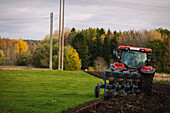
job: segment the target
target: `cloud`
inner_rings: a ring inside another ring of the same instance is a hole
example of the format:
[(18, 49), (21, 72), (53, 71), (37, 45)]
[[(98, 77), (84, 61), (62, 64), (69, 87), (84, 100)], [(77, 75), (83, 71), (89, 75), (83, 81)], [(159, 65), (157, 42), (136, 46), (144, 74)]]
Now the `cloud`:
[[(91, 27), (97, 27), (101, 28), (102, 27), (107, 30), (109, 28), (112, 30), (119, 30), (123, 31), (126, 30), (133, 29), (137, 30), (146, 28), (147, 29), (153, 29), (156, 27), (161, 27), (165, 28), (170, 29), (170, 22), (169, 24), (170, 16), (168, 12), (170, 12), (170, 0), (137, 0), (139, 1), (133, 0), (122, 1), (110, 0), (105, 1), (99, 0), (87, 0), (67, 0), (65, 8), (65, 26), (70, 28), (75, 27), (79, 30), (84, 29)], [(57, 18), (59, 17), (59, 0), (28, 0), (1, 0), (0, 3), (1, 10), (0, 11), (0, 36), (3, 37), (15, 38), (17, 39), (21, 37), (25, 39), (44, 39), (45, 35), (49, 34), (49, 26), (50, 22), (49, 17), (51, 12), (54, 12), (54, 17)], [(58, 19), (54, 21), (54, 30), (58, 29)], [(157, 10), (162, 9), (164, 8), (168, 10), (162, 11)], [(140, 6), (136, 7), (134, 4), (138, 4)], [(96, 1), (101, 1), (101, 3), (97, 3)], [(130, 5), (125, 4), (130, 2)], [(156, 8), (151, 7), (153, 6), (157, 6)]]

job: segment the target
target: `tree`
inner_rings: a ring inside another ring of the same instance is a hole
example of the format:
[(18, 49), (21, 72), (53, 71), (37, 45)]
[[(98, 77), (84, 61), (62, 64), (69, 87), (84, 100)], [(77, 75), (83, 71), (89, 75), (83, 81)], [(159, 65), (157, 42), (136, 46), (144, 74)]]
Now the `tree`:
[[(46, 43), (44, 43), (40, 45), (37, 49), (37, 51), (36, 49), (33, 55), (33, 65), (36, 67), (44, 67), (48, 68), (49, 66), (49, 55), (50, 45)], [(56, 45), (53, 45), (53, 57), (58, 54), (58, 43), (54, 44)], [(52, 63), (54, 64), (52, 65), (58, 65), (56, 64)], [(53, 60), (54, 62), (54, 59)]]
[(1, 65), (3, 61), (5, 56), (4, 55), (3, 51), (1, 49), (0, 51), (0, 63)]
[(165, 50), (164, 63), (164, 72), (169, 73), (170, 73), (170, 37), (169, 37), (165, 34), (163, 34), (164, 41), (163, 42), (165, 46)]
[(22, 66), (28, 66), (32, 64), (32, 54), (29, 52), (25, 52), (27, 53), (19, 53), (19, 56), (17, 60), (17, 65)]
[(96, 30), (98, 38), (99, 37), (103, 34), (105, 34), (105, 30), (102, 28), (100, 29), (98, 27)]
[(77, 34), (73, 40), (72, 41), (72, 45), (74, 49), (76, 49), (82, 62), (82, 69), (87, 69), (88, 68), (89, 60), (88, 51), (88, 47), (86, 43), (86, 40), (82, 33), (82, 32), (78, 33)]
[(102, 44), (101, 39), (98, 35), (96, 38), (95, 36), (92, 40), (92, 43), (90, 51), (91, 56), (90, 61), (91, 59), (91, 64), (95, 65), (94, 64), (94, 60), (98, 57), (101, 57), (103, 52), (102, 51)]
[(111, 52), (111, 46), (110, 48), (111, 45), (109, 40), (107, 36), (104, 40), (103, 49), (103, 56), (104, 60), (108, 63), (106, 64), (110, 64), (111, 55), (110, 50)]
[(72, 41), (75, 37), (77, 34), (77, 33), (74, 28), (75, 27), (73, 27), (70, 34), (68, 36), (65, 40), (65, 45), (72, 45)]
[(166, 33), (167, 37), (170, 33), (170, 31), (167, 29), (159, 28), (155, 30), (161, 33), (161, 35), (165, 35)]
[(45, 43), (41, 45), (40, 45), (38, 49), (36, 50), (35, 51), (33, 55), (33, 65), (37, 67), (49, 67), (49, 49), (50, 45)]
[(79, 56), (76, 50), (74, 49), (70, 46), (66, 46), (64, 52), (64, 69), (66, 70), (70, 70), (75, 71), (76, 70), (80, 70), (81, 66), (81, 62), (79, 58)]
[(107, 68), (107, 64), (103, 57), (97, 57), (94, 61), (94, 66), (98, 71), (102, 71), (106, 69)]
[(150, 40), (159, 39), (157, 40), (162, 40), (161, 34), (157, 31), (155, 30), (146, 31), (148, 30), (137, 31), (131, 30), (129, 31), (124, 31), (122, 34), (120, 40), (121, 38), (121, 44), (130, 46), (145, 47), (146, 47), (147, 42)]
[(24, 41), (23, 41), (21, 37), (19, 40), (19, 52), (26, 52), (28, 49), (28, 44)]
[(165, 51), (165, 47), (163, 43), (164, 42), (159, 41), (161, 40), (156, 39), (151, 41), (150, 40), (147, 44), (147, 47), (152, 49), (152, 53), (150, 54), (154, 55), (151, 57), (155, 60), (155, 64), (154, 62), (153, 67), (155, 67), (157, 72), (163, 72), (164, 68), (163, 70), (164, 66), (164, 61)]
[(75, 32), (77, 30), (73, 27), (71, 30), (71, 32)]
[[(118, 45), (122, 45), (119, 43), (121, 43), (120, 36), (121, 33), (119, 33), (115, 31), (113, 32), (113, 38), (111, 38), (111, 46), (110, 44), (111, 47), (110, 52), (112, 59), (110, 60), (114, 61), (112, 60), (116, 60), (116, 56), (114, 55), (113, 54), (113, 50), (118, 48)], [(111, 33), (109, 34), (108, 35), (108, 36), (112, 35)], [(109, 33), (109, 32), (108, 31), (108, 33)], [(118, 43), (118, 41), (119, 41), (119, 42)]]

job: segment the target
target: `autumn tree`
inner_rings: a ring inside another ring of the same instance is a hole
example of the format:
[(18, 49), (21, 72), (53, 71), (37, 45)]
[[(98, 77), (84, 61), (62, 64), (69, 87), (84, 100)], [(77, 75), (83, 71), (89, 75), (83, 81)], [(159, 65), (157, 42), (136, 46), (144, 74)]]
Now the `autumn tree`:
[(158, 40), (162, 40), (161, 34), (157, 31), (155, 30), (151, 30), (149, 31), (145, 30), (137, 31), (132, 30), (128, 31), (124, 31), (122, 34), (120, 39), (122, 40), (122, 44), (124, 45), (133, 46), (142, 47), (146, 47), (147, 42), (151, 40), (158, 39)]
[(23, 53), (27, 51), (28, 49), (28, 44), (24, 41), (23, 41), (21, 37), (19, 40), (19, 52), (22, 52)]
[(76, 50), (74, 49), (70, 46), (66, 46), (64, 52), (64, 69), (66, 70), (70, 70), (75, 71), (76, 70), (80, 70), (81, 66), (81, 62), (79, 58), (79, 56)]
[(1, 65), (3, 61), (5, 56), (4, 55), (3, 51), (1, 49), (0, 51), (0, 63)]
[(40, 40), (22, 40), (26, 42), (27, 42), (28, 46), (29, 49), (27, 50), (31, 52), (32, 55), (36, 49), (37, 49), (41, 42)]

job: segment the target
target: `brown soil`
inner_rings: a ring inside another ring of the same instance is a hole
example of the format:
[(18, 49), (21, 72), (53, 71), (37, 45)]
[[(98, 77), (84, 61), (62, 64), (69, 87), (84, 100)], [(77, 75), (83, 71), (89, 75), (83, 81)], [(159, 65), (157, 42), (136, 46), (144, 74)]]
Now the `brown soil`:
[[(138, 95), (134, 94), (128, 94), (128, 95), (124, 97), (120, 96), (117, 96), (108, 100), (104, 100), (103, 98), (87, 102), (76, 107), (72, 109), (68, 109), (67, 111), (63, 111), (62, 113), (170, 113), (170, 85), (168, 85), (155, 83), (154, 82), (152, 91), (153, 93), (151, 97), (145, 96), (142, 94)], [(103, 72), (86, 72), (94, 76), (96, 76), (100, 78), (103, 78)]]

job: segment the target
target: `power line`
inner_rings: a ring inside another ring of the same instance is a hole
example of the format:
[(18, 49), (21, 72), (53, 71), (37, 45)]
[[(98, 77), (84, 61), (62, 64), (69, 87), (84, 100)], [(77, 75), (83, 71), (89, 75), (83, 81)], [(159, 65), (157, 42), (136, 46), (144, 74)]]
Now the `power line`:
[[(96, 22), (82, 21), (78, 20), (66, 19), (68, 20), (77, 22), (81, 22), (79, 24), (89, 23), (90, 24), (96, 24), (105, 25), (109, 26), (107, 25), (111, 26), (112, 25), (118, 27), (116, 26), (123, 27), (128, 28), (126, 27), (130, 28), (128, 27), (133, 28), (141, 28), (145, 29), (149, 27), (150, 26), (146, 26), (144, 27), (140, 26), (126, 25), (120, 24), (110, 23)], [(150, 27), (151, 29), (151, 26)]]
[(159, 12), (168, 13), (170, 12), (170, 8), (168, 7), (162, 7), (158, 6), (148, 5), (133, 3), (124, 2), (116, 1), (111, 0), (113, 1), (108, 0), (110, 1), (93, 0), (72, 0), (75, 1), (79, 1), (91, 3), (96, 4), (105, 5), (109, 5), (115, 7), (127, 8), (132, 9), (142, 10), (141, 9), (144, 11), (155, 11)]
[[(150, 4), (149, 5), (146, 5), (146, 4), (139, 4), (139, 3), (128, 3), (129, 2), (113, 1), (113, 0), (111, 0), (111, 2), (114, 2), (114, 3), (116, 2), (121, 4), (127, 4), (127, 5), (136, 5), (136, 6), (152, 7), (153, 8), (167, 9), (170, 10), (170, 8), (169, 7), (154, 6), (154, 5), (150, 5)], [(110, 0), (109, 0), (110, 1)]]
[(150, 8), (154, 8), (165, 9), (170, 10), (170, 8), (168, 7), (164, 7), (149, 5), (147, 5), (135, 3), (131, 3), (118, 1), (110, 0), (106, 1), (96, 0), (90, 0), (92, 1), (86, 0), (80, 0), (78, 1), (82, 1), (86, 2), (84, 1), (88, 2), (100, 4), (105, 3), (109, 3), (107, 4), (113, 3), (110, 5), (125, 5), (132, 6), (143, 7), (147, 8), (145, 7)]
[[(39, 18), (0, 18), (0, 21), (9, 21), (18, 20), (16, 21), (25, 20), (50, 20), (50, 18), (48, 17), (43, 17)], [(57, 20), (59, 18), (54, 18), (54, 20)]]

